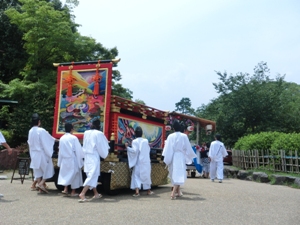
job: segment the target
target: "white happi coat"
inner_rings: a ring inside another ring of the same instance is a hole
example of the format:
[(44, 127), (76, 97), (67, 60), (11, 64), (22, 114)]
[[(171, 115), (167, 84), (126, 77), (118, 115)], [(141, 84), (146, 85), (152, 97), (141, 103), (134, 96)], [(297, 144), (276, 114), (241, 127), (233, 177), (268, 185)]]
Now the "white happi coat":
[(208, 155), (209, 158), (210, 156), (212, 163), (213, 161), (218, 162), (222, 161), (223, 163), (223, 158), (228, 155), (228, 154), (225, 147), (223, 143), (217, 140), (211, 143)]
[(6, 143), (6, 141), (2, 133), (0, 131), (0, 144), (5, 143)]
[(71, 188), (74, 189), (79, 188), (83, 184), (81, 168), (83, 167), (83, 159), (84, 157), (83, 153), (82, 148), (78, 139), (76, 136), (69, 133), (65, 133), (60, 139), (59, 143), (58, 164), (57, 164), (60, 169), (58, 179), (58, 184), (64, 186), (71, 185)]
[(130, 169), (131, 168), (133, 167), (131, 182), (131, 186), (130, 187), (131, 189), (135, 189), (137, 188), (141, 189), (141, 185), (143, 184), (143, 189), (150, 189), (151, 185), (151, 168), (150, 151), (150, 147), (147, 139), (145, 139), (141, 137), (140, 137), (132, 141), (132, 149), (131, 147), (127, 147), (127, 152), (129, 164)]
[(164, 156), (164, 163), (168, 166), (169, 170), (169, 174), (171, 181), (172, 185), (183, 185), (185, 182), (187, 177), (186, 168), (186, 164), (191, 164), (193, 159), (197, 157), (192, 148), (188, 138), (187, 135), (180, 132), (174, 132), (168, 136), (167, 140), (164, 147), (162, 155)]
[(84, 162), (84, 172), (86, 172), (87, 176), (87, 177), (83, 185), (84, 186), (90, 186), (90, 189), (98, 187), (97, 186), (98, 182), (98, 178), (100, 175), (100, 157), (105, 158), (107, 157), (109, 148), (108, 140), (102, 132), (98, 130), (92, 129), (93, 130), (88, 130), (84, 132), (83, 142)]
[(31, 160), (30, 167), (31, 168), (35, 171), (36, 171), (35, 177), (36, 178), (41, 175), (43, 179), (47, 179), (53, 177), (54, 173), (54, 169), (52, 161), (53, 147), (53, 146), (55, 142), (55, 138), (50, 135), (46, 130), (37, 126), (35, 126), (30, 129), (28, 137), (28, 142)]

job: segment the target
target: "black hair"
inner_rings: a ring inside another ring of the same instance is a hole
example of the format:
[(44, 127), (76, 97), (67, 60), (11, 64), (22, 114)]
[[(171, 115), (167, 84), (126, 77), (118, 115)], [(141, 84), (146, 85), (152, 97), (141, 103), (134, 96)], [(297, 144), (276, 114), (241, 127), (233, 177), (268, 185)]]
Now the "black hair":
[(141, 127), (139, 126), (135, 128), (135, 135), (138, 139), (138, 137), (142, 137), (143, 133), (143, 131)]
[(218, 141), (221, 141), (221, 135), (220, 134), (216, 134), (215, 137)]
[(175, 120), (173, 124), (174, 131), (177, 132), (182, 130), (182, 127), (178, 120)]
[(208, 142), (206, 144), (206, 146), (209, 150), (210, 146), (210, 143)]
[(66, 123), (65, 126), (65, 131), (66, 133), (70, 133), (73, 128), (73, 125), (69, 123)]
[(32, 126), (37, 126), (40, 120), (39, 117), (40, 116), (36, 113), (35, 112), (32, 116), (32, 123), (31, 121)]
[(100, 121), (101, 120), (97, 119), (93, 121), (91, 126), (91, 130), (92, 129), (100, 130)]
[(184, 133), (185, 130), (186, 132), (187, 127), (182, 120), (180, 124), (181, 127), (180, 132), (183, 133)]

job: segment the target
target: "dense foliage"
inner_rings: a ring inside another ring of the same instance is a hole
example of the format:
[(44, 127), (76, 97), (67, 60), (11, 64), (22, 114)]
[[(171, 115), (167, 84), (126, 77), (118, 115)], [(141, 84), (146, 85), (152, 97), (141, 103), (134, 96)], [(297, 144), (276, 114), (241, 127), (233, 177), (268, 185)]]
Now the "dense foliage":
[(264, 151), (268, 150), (273, 155), (277, 155), (279, 150), (291, 151), (295, 151), (296, 150), (300, 155), (300, 134), (298, 133), (288, 133), (290, 134), (279, 132), (262, 132), (260, 133), (247, 135), (243, 137), (239, 138), (239, 140), (235, 143), (234, 148), (236, 150), (253, 150)]
[(274, 79), (270, 79), (269, 69), (265, 62), (260, 62), (254, 69), (254, 74), (242, 73), (238, 73), (234, 76), (226, 73), (217, 72), (220, 82), (214, 84), (215, 89), (220, 95), (217, 99), (213, 99), (208, 105), (203, 105), (196, 110), (197, 116), (213, 120), (217, 122), (217, 132), (222, 134), (224, 142), (228, 147), (232, 147), (239, 138), (249, 134), (254, 134), (262, 132), (273, 131), (283, 132), (287, 133), (292, 132), (300, 132), (300, 121), (296, 119), (299, 118), (300, 96), (300, 86), (296, 84), (285, 82), (284, 77), (279, 75)]
[(175, 111), (185, 114), (194, 114), (194, 110), (191, 106), (191, 100), (189, 98), (185, 97), (183, 98), (179, 101), (179, 102), (175, 104)]
[[(68, 0), (64, 6), (59, 0), (21, 0), (17, 1), (6, 0), (0, 3), (0, 29), (0, 37), (3, 41), (0, 45), (0, 79), (0, 98), (14, 100), (18, 101), (18, 105), (10, 114), (8, 107), (2, 107), (0, 111), (0, 117), (5, 118), (9, 125), (8, 129), (12, 130), (17, 142), (22, 142), (26, 140), (28, 131), (30, 127), (30, 119), (33, 112), (41, 114), (42, 126), (46, 129), (51, 132), (53, 124), (54, 107), (56, 84), (56, 68), (52, 66), (54, 62), (87, 61), (98, 59), (112, 59), (117, 58), (118, 54), (117, 48), (108, 49), (104, 47), (93, 38), (80, 35), (77, 31), (78, 26), (73, 19), (72, 10), (79, 2), (75, 0)], [(130, 99), (132, 98), (132, 92), (116, 82), (122, 79), (119, 70), (113, 70), (113, 94)]]

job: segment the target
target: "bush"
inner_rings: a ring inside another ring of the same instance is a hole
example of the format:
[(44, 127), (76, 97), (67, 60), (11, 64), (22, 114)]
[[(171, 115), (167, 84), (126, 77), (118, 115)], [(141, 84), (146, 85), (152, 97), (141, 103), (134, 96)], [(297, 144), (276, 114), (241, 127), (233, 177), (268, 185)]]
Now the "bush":
[(298, 133), (293, 133), (289, 134), (281, 134), (273, 143), (271, 147), (272, 152), (277, 155), (277, 151), (279, 150), (292, 151), (290, 150), (295, 151), (295, 149), (298, 153), (299, 155), (300, 151), (300, 134)]
[(267, 150), (271, 150), (271, 154), (274, 155), (278, 155), (278, 150), (294, 151), (296, 150), (299, 155), (300, 151), (300, 134), (296, 133), (286, 134), (287, 133), (275, 132), (260, 132), (262, 133), (248, 135), (241, 138), (235, 143), (234, 148), (236, 150), (260, 150), (258, 151)]
[(279, 136), (283, 135), (285, 133), (275, 132), (260, 132), (262, 133), (252, 134), (248, 135), (241, 138), (235, 143), (234, 148), (234, 149), (239, 150), (260, 150), (258, 151), (265, 150), (270, 150), (273, 143), (277, 140)]

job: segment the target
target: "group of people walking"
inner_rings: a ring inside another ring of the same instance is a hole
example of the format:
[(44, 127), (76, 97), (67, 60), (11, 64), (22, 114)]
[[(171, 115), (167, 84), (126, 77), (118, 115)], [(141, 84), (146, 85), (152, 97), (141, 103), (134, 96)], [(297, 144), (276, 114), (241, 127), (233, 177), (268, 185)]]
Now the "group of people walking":
[[(84, 132), (82, 147), (77, 137), (73, 134), (73, 124), (65, 123), (65, 134), (59, 139), (58, 167), (60, 167), (57, 184), (64, 186), (62, 194), (74, 197), (79, 197), (79, 202), (87, 202), (86, 193), (89, 189), (94, 191), (93, 200), (103, 197), (97, 190), (98, 178), (100, 175), (100, 158), (106, 158), (109, 152), (109, 143), (103, 132), (100, 131), (100, 121), (97, 119), (92, 122), (91, 129)], [(190, 144), (187, 130), (183, 131), (182, 126), (178, 121), (174, 121), (173, 126), (174, 132), (167, 137), (162, 154), (164, 158), (163, 161), (167, 165), (169, 172), (169, 177), (173, 186), (170, 194), (171, 200), (184, 196), (180, 189), (187, 179), (186, 164), (191, 164), (193, 159), (197, 157)], [(36, 188), (41, 192), (48, 193), (45, 182), (54, 175), (54, 169), (52, 161), (53, 147), (54, 143), (58, 140), (53, 137), (44, 129), (40, 127), (41, 123), (39, 115), (35, 113), (32, 117), (32, 127), (29, 132), (28, 139), (29, 150), (31, 159), (30, 168), (32, 168), (34, 173), (34, 181), (32, 189)], [(127, 151), (129, 168), (132, 168), (132, 172), (130, 188), (135, 191), (133, 197), (139, 197), (141, 189), (146, 190), (148, 195), (154, 194), (151, 190), (151, 169), (150, 148), (148, 140), (142, 137), (143, 131), (141, 127), (136, 127), (135, 132), (135, 138), (131, 144), (126, 142), (125, 147)], [(209, 177), (213, 182), (216, 177), (222, 182), (223, 176), (223, 159), (227, 154), (224, 144), (221, 141), (220, 135), (215, 135), (216, 140), (212, 142), (210, 146), (202, 146), (200, 153), (203, 167), (203, 177)], [(6, 143), (2, 134), (0, 132), (0, 141), (11, 153), (11, 149)], [(86, 174), (86, 178), (83, 182), (82, 175), (82, 167)], [(81, 193), (75, 193), (79, 187), (83, 187)], [(68, 188), (70, 184), (71, 190), (70, 195)]]
[[(79, 196), (79, 202), (83, 202), (87, 201), (85, 195), (88, 190), (93, 190), (94, 194), (93, 198), (101, 198), (102, 196), (97, 190), (98, 178), (100, 174), (100, 157), (107, 158), (109, 147), (108, 141), (105, 136), (100, 130), (100, 122), (98, 119), (93, 121), (91, 129), (84, 132), (83, 143), (82, 148), (78, 138), (73, 134), (73, 125), (68, 123), (65, 124), (65, 133), (59, 140), (58, 167), (60, 167), (57, 184), (64, 186), (62, 194), (69, 195), (68, 185), (72, 186), (70, 196), (74, 197)], [(54, 176), (54, 169), (52, 161), (53, 146), (56, 139), (49, 134), (46, 130), (40, 127), (41, 123), (39, 116), (35, 113), (32, 117), (32, 127), (29, 132), (28, 138), (28, 142), (31, 160), (30, 166), (33, 170), (34, 174), (34, 182), (39, 190), (45, 193), (48, 193), (45, 184), (46, 180)], [(82, 177), (82, 166), (86, 175), (84, 183)], [(76, 193), (76, 189), (83, 186), (81, 193)]]

